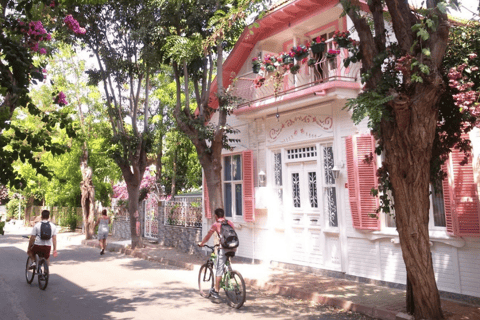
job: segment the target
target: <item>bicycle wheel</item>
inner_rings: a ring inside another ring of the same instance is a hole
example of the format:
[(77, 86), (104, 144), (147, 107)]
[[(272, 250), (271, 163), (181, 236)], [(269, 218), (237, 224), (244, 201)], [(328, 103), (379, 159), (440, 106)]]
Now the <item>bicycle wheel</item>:
[(25, 273), (27, 283), (30, 284), (32, 283), (35, 275), (35, 266), (34, 268), (30, 268), (31, 262), (32, 264), (32, 260), (29, 256), (27, 259)]
[(235, 271), (231, 271), (229, 275), (227, 273), (225, 276), (225, 284), (224, 288), (228, 301), (229, 306), (238, 309), (243, 306), (246, 299), (246, 289), (245, 282), (242, 276), (239, 272)]
[(49, 270), (47, 262), (44, 258), (39, 260), (38, 273), (37, 275), (39, 287), (41, 290), (45, 290), (48, 284), (49, 276)]
[(202, 297), (206, 297), (206, 298), (210, 297), (211, 293), (210, 291), (214, 286), (214, 276), (212, 268), (204, 264), (200, 269), (198, 278), (198, 282), (200, 294)]

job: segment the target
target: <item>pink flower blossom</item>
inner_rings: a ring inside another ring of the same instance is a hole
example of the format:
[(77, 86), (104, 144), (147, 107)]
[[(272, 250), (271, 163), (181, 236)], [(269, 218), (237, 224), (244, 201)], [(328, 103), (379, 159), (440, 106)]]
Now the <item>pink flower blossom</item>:
[(85, 34), (86, 32), (87, 31), (83, 28), (81, 28), (77, 20), (74, 19), (72, 15), (67, 15), (64, 19), (64, 21), (68, 28), (77, 34)]
[(67, 105), (69, 103), (66, 101), (66, 97), (64, 93), (62, 92), (60, 92), (55, 100), (55, 102), (61, 106)]
[(55, 6), (55, 1), (51, 1), (50, 5), (48, 5), (52, 8), (56, 7)]
[(476, 58), (477, 56), (477, 54), (476, 53), (472, 53), (468, 55), (469, 59), (472, 60)]
[(47, 52), (45, 48), (40, 48), (39, 53), (42, 54), (46, 54)]

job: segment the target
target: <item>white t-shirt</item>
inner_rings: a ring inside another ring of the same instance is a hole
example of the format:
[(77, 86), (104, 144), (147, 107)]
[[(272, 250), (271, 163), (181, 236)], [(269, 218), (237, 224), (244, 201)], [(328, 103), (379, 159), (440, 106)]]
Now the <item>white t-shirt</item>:
[[(36, 236), (35, 243), (34, 242), (35, 245), (46, 246), (51, 246), (53, 245), (52, 238), (48, 240), (43, 240), (40, 238), (41, 222), (39, 222), (35, 224), (35, 225), (32, 229), (31, 235)], [(52, 235), (52, 237), (58, 234), (57, 233), (56, 227), (53, 223), (49, 222), (51, 227)]]

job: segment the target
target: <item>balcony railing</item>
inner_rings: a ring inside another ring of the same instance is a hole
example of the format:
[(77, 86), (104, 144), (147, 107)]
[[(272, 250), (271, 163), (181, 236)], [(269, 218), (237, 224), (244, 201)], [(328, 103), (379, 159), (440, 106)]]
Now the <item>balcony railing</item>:
[[(333, 57), (328, 58), (326, 53), (313, 55), (311, 52), (308, 59), (315, 59), (315, 63), (309, 67), (306, 63), (302, 64), (297, 73), (293, 75), (289, 70), (285, 73), (275, 95), (275, 87), (274, 72), (270, 72), (262, 71), (258, 74), (251, 72), (244, 74), (236, 78), (232, 91), (235, 96), (241, 99), (241, 105), (258, 102), (277, 96), (277, 97), (332, 81), (356, 82), (360, 83), (360, 73), (361, 63), (352, 63), (347, 67), (344, 66), (343, 60), (348, 57), (348, 51), (345, 49), (339, 49), (340, 53)], [(261, 86), (257, 84), (258, 79), (266, 78)]]

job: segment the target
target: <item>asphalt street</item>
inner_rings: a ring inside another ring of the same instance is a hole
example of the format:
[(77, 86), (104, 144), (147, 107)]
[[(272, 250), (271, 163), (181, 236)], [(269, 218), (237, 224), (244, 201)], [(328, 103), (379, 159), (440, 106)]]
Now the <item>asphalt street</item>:
[(37, 319), (203, 319), (258, 319), (366, 319), (362, 316), (317, 305), (312, 305), (307, 302), (267, 294), (252, 290), (247, 290), (247, 301), (242, 309), (236, 310), (228, 307), (223, 292), (219, 303), (200, 297), (197, 288), (198, 269), (190, 271), (134, 258), (109, 251), (101, 257), (98, 249), (82, 246), (77, 242), (63, 238), (59, 234), (58, 249), (59, 254), (56, 259), (52, 257), (51, 274), (47, 290), (43, 291), (38, 288), (37, 278), (30, 286), (25, 280), (25, 271), (27, 239), (21, 237), (20, 233), (7, 233), (4, 237), (0, 236), (0, 319), (32, 320)]

